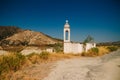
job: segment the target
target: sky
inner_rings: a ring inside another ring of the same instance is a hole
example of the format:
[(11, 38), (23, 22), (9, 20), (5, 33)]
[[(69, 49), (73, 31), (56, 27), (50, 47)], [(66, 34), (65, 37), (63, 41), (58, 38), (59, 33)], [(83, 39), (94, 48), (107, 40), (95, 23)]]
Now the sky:
[(35, 31), (42, 32), (55, 38), (58, 38), (63, 39), (63, 32), (65, 21), (68, 20), (70, 25), (71, 33), (71, 41), (83, 42), (85, 38), (89, 35), (93, 37), (95, 41), (96, 42), (100, 42), (119, 41), (120, 39), (120, 0), (0, 0), (0, 26), (15, 26), (19, 27), (23, 29), (29, 29)]

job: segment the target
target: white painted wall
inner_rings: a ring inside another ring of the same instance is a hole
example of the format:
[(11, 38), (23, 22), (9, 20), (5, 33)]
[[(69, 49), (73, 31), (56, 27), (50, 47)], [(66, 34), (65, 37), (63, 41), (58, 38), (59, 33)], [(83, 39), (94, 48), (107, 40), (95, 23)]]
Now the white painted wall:
[(66, 42), (65, 44), (64, 42), (64, 53), (68, 53), (79, 54), (83, 52), (84, 51), (83, 46), (83, 44), (77, 43)]
[(47, 47), (46, 52), (53, 53), (54, 52), (53, 48), (48, 48)]
[(86, 43), (86, 52), (90, 49), (94, 47), (96, 47), (96, 43)]
[(64, 53), (71, 53), (71, 43), (69, 42), (64, 42)]
[(72, 43), (71, 47), (72, 47), (71, 51), (72, 49), (72, 53), (76, 54), (77, 53), (82, 53), (83, 51), (83, 45), (79, 43)]

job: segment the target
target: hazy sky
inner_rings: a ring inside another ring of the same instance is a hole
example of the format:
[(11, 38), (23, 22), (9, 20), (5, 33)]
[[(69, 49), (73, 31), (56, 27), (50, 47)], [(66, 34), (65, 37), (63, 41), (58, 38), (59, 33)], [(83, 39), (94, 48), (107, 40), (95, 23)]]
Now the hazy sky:
[(96, 42), (111, 41), (116, 41), (120, 40), (120, 0), (0, 0), (0, 25), (5, 26), (17, 26), (24, 29), (30, 29), (36, 31), (42, 32), (51, 36), (54, 37), (63, 39), (63, 30), (66, 18), (67, 19), (69, 20), (69, 22), (71, 30), (71, 40), (74, 41), (78, 41), (82, 42), (87, 36), (87, 35), (91, 35), (95, 40)]

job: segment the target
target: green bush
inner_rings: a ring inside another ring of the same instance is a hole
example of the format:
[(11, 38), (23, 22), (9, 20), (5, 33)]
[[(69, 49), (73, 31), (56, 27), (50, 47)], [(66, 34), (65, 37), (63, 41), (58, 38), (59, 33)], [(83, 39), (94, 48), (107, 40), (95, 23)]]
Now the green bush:
[(54, 44), (55, 53), (56, 52), (62, 52), (63, 50), (63, 44), (59, 43), (58, 43)]
[(115, 46), (110, 46), (106, 48), (110, 51), (110, 52), (115, 51), (119, 48)]
[(0, 63), (0, 75), (1, 77), (2, 73), (6, 73), (10, 71), (16, 71), (20, 69), (21, 67), (25, 62), (25, 56), (21, 55), (23, 54), (17, 53), (13, 53), (9, 55), (1, 56)]
[(49, 57), (49, 53), (47, 52), (44, 52), (40, 53), (40, 58), (43, 59), (47, 60)]
[(99, 53), (99, 49), (95, 47), (96, 48), (91, 48), (91, 50), (95, 55)]
[(98, 56), (99, 50), (98, 48), (94, 47), (95, 48), (90, 48), (92, 49), (88, 50), (88, 52), (86, 52), (85, 56)]

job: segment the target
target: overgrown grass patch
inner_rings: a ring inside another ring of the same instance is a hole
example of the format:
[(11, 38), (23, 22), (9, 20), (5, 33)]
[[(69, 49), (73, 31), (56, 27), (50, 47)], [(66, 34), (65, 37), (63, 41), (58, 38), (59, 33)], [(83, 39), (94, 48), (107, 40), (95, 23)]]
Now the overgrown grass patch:
[(41, 59), (47, 60), (49, 57), (50, 53), (46, 52), (41, 52), (43, 53), (39, 53), (41, 54), (39, 55)]
[(115, 51), (119, 48), (115, 46), (108, 46), (107, 48), (110, 52)]
[(83, 56), (87, 56), (91, 57), (94, 56), (98, 56), (99, 54), (99, 48), (95, 47), (90, 49), (86, 52), (82, 52), (81, 55)]
[(26, 56), (29, 61), (33, 64), (39, 63), (39, 54), (35, 53), (32, 53)]
[(9, 53), (8, 55), (4, 55), (0, 56), (0, 78), (2, 79), (6, 78), (4, 77), (7, 73), (11, 72), (14, 72), (20, 69), (21, 69), (21, 67), (25, 64), (25, 60), (26, 60), (25, 56), (19, 53)]
[(83, 54), (86, 56), (98, 56), (99, 54), (99, 49), (97, 47), (93, 47), (95, 48), (92, 48)]
[(110, 52), (107, 48), (107, 46), (100, 46), (99, 48), (98, 46), (99, 52), (99, 56), (101, 56), (105, 54), (108, 54)]

